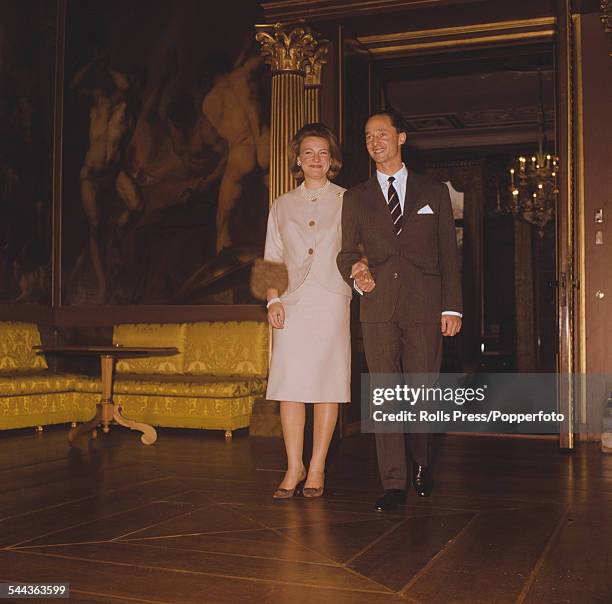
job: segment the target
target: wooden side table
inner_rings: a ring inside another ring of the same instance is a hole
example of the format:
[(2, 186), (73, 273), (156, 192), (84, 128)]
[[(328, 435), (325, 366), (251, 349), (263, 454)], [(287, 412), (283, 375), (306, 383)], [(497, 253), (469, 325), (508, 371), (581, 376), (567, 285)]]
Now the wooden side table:
[(104, 434), (110, 431), (110, 423), (114, 420), (121, 426), (142, 432), (141, 442), (146, 445), (152, 445), (157, 439), (157, 433), (154, 427), (147, 424), (127, 419), (122, 414), (122, 407), (113, 401), (114, 369), (115, 363), (118, 358), (133, 358), (151, 356), (167, 356), (178, 353), (178, 349), (174, 347), (152, 347), (122, 346), (118, 345), (106, 346), (70, 345), (66, 346), (35, 346), (35, 348), (46, 354), (86, 356), (98, 356), (101, 364), (101, 372), (102, 396), (100, 402), (96, 406), (96, 412), (93, 418), (70, 430), (68, 438), (71, 446), (76, 446), (80, 437), (95, 430), (101, 423)]

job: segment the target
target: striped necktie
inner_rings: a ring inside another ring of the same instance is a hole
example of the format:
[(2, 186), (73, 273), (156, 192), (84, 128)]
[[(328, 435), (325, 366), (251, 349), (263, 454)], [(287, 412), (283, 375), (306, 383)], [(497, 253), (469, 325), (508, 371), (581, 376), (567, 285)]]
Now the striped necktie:
[(389, 183), (387, 201), (393, 223), (393, 227), (397, 236), (399, 236), (402, 230), (403, 224), (403, 217), (399, 197), (396, 190), (393, 185), (394, 177), (390, 176), (388, 179)]

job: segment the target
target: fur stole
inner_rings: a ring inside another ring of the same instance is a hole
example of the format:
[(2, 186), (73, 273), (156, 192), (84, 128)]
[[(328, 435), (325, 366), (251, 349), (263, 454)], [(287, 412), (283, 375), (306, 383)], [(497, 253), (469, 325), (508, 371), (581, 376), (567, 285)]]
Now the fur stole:
[(256, 299), (267, 300), (267, 291), (272, 288), (277, 289), (279, 297), (287, 290), (288, 284), (288, 273), (286, 265), (281, 263), (266, 261), (260, 258), (255, 260), (251, 273), (250, 284), (251, 292)]

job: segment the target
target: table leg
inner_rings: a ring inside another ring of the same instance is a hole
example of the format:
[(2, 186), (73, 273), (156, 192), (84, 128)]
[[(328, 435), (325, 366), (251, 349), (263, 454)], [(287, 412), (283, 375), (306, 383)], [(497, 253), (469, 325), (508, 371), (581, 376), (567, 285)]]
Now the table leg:
[(103, 395), (103, 430), (108, 433), (108, 426), (113, 419), (121, 426), (142, 432), (141, 438), (141, 442), (146, 445), (153, 444), (157, 439), (157, 434), (155, 429), (150, 425), (130, 420), (124, 417), (121, 412), (121, 406), (114, 403), (112, 396), (114, 372), (114, 358), (110, 355), (101, 357), (102, 364), (101, 368)]
[(157, 439), (157, 432), (152, 426), (125, 418), (121, 413), (121, 406), (114, 403), (113, 398), (114, 368), (114, 357), (110, 355), (100, 355), (101, 367), (102, 397), (96, 408), (96, 414), (92, 419), (71, 430), (68, 438), (71, 445), (76, 446), (75, 441), (83, 434), (93, 431), (102, 423), (103, 432), (108, 433), (110, 429), (110, 423), (114, 420), (121, 426), (142, 432), (141, 442), (146, 445), (153, 444)]
[(95, 416), (91, 419), (70, 430), (68, 437), (69, 444), (78, 448), (77, 441), (83, 435), (96, 429), (102, 420), (103, 408), (102, 403), (97, 403)]
[(140, 431), (143, 433), (141, 437), (141, 442), (146, 445), (152, 445), (157, 439), (157, 431), (150, 425), (125, 418), (121, 413), (122, 409), (120, 405), (115, 405), (114, 410), (114, 418), (117, 423), (123, 426), (131, 429)]
[(110, 423), (113, 419), (114, 413), (114, 404), (112, 396), (114, 365), (114, 358), (109, 355), (101, 355), (101, 371), (102, 393), (101, 406), (102, 404), (102, 431), (107, 434), (110, 430)]
[[(94, 431), (101, 423), (103, 432), (109, 433), (109, 425), (113, 418), (114, 406), (112, 398), (112, 389), (114, 360), (112, 356), (108, 355), (101, 355), (101, 369), (102, 397), (99, 403), (96, 404), (96, 412), (93, 418), (77, 427), (70, 430), (68, 438), (69, 442), (72, 446), (77, 446), (76, 442), (81, 436)], [(92, 437), (95, 437), (92, 432)]]

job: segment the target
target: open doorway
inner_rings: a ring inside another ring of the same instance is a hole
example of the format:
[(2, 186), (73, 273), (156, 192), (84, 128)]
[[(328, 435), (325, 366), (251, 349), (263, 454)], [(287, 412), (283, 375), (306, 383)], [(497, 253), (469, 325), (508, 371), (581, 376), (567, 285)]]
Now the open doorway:
[(409, 127), (404, 161), (408, 167), (447, 183), (451, 194), (462, 261), (465, 317), (462, 337), (446, 342), (444, 368), (453, 371), (556, 371), (558, 349), (556, 271), (556, 234), (554, 218), (541, 229), (504, 211), (509, 202), (510, 164), (514, 157), (533, 154), (538, 148), (538, 118), (542, 115), (545, 148), (553, 154), (555, 146), (555, 101), (554, 54), (552, 44), (543, 43), (454, 53), (404, 57), (375, 62), (377, 89), (374, 97), (380, 107), (391, 107), (404, 116)]

